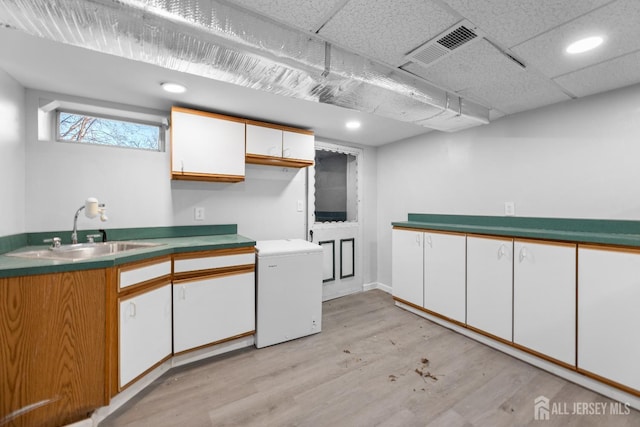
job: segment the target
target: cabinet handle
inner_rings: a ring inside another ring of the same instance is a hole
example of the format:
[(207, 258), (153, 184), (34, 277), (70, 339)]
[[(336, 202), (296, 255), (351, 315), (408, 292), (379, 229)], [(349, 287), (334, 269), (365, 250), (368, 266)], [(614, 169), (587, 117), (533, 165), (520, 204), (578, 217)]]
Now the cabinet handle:
[(501, 244), (499, 249), (498, 252), (498, 259), (502, 259), (505, 256), (507, 256), (506, 248), (504, 244)]
[(184, 173), (184, 162), (185, 161), (181, 160), (181, 173), (185, 174)]
[(290, 150), (291, 149), (287, 148), (283, 150), (283, 157), (288, 158), (290, 157)]
[(432, 239), (431, 235), (427, 235), (426, 238), (426, 243), (430, 246), (428, 247), (432, 247)]
[(522, 262), (526, 257), (527, 259), (527, 252), (526, 247), (522, 247), (519, 254), (519, 261)]
[(181, 298), (182, 300), (186, 300), (186, 289), (184, 285), (181, 288)]
[(134, 302), (130, 302), (129, 318), (130, 317), (136, 317), (136, 306)]
[(420, 235), (416, 235), (415, 237), (416, 243), (418, 246), (421, 246), (421, 241), (420, 237), (421, 237)]

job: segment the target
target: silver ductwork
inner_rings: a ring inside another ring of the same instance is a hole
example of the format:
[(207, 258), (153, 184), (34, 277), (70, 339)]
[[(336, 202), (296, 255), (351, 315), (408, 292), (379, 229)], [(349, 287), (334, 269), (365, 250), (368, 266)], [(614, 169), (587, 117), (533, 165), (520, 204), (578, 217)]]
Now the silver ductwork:
[(213, 79), (284, 96), (325, 103), (412, 123), (437, 130), (452, 131), (488, 123), (489, 113), (487, 108), (458, 97), (408, 74), (331, 45), (307, 33), (285, 27), (267, 19), (213, 0), (3, 0), (0, 5), (0, 25), (20, 30), (35, 36)]

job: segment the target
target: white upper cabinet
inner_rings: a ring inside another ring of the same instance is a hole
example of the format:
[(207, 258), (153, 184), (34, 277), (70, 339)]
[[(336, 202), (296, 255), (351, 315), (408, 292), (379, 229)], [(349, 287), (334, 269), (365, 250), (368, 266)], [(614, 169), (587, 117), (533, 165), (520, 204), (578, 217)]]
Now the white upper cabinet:
[(172, 179), (233, 182), (243, 181), (245, 173), (245, 124), (243, 119), (177, 107), (173, 107), (171, 114), (171, 133)]
[(294, 132), (285, 130), (283, 133), (283, 157), (287, 159), (303, 160), (313, 162), (315, 157), (314, 135), (310, 133)]
[(252, 124), (247, 124), (246, 133), (246, 154), (249, 155), (276, 157), (282, 157), (282, 145), (283, 131), (280, 129), (263, 126), (259, 126)]
[(569, 365), (576, 366), (576, 245), (556, 242), (550, 243), (522, 240), (514, 240), (514, 288), (513, 308), (514, 312), (513, 339), (515, 343)]
[(289, 167), (304, 167), (313, 165), (315, 157), (315, 140), (313, 132), (309, 131), (271, 124), (247, 120), (246, 145), (246, 162), (248, 163)]
[(640, 305), (640, 251), (634, 250), (607, 249), (600, 247), (590, 247), (580, 245), (578, 259), (578, 368), (580, 369), (634, 389), (636, 393), (640, 392), (640, 370), (638, 362), (640, 358), (640, 341), (637, 336), (640, 325), (640, 317), (638, 309)]
[(481, 330), (494, 336), (510, 342), (512, 338), (513, 270), (513, 240), (500, 238), (467, 236), (467, 325)]

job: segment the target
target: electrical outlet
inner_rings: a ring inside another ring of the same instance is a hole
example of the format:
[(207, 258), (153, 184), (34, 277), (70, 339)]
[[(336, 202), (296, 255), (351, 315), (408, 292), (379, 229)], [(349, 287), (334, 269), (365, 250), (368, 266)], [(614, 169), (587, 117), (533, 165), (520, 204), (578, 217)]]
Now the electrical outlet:
[(505, 202), (504, 204), (505, 216), (515, 216), (515, 206), (514, 202)]
[(205, 208), (203, 207), (195, 207), (194, 210), (194, 220), (197, 221), (204, 221), (205, 217)]

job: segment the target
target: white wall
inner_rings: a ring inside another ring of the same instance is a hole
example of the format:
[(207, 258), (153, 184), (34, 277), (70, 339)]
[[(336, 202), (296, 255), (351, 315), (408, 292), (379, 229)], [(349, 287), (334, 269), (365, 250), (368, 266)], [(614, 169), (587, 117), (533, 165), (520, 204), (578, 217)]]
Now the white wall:
[[(74, 212), (82, 205), (87, 197), (93, 196), (106, 203), (109, 220), (106, 224), (80, 215), (78, 229), (145, 227), (234, 223), (238, 225), (238, 232), (253, 239), (304, 238), (306, 233), (306, 213), (297, 211), (297, 200), (306, 200), (306, 170), (254, 165), (247, 165), (246, 182), (233, 184), (171, 181), (169, 175), (170, 152), (153, 152), (122, 148), (39, 141), (37, 135), (37, 106), (40, 98), (61, 99), (72, 102), (87, 101), (72, 97), (29, 90), (27, 94), (27, 183), (26, 188), (27, 200), (26, 229), (30, 232), (54, 230), (72, 230)], [(205, 221), (194, 221), (193, 207), (205, 207)], [(148, 113), (159, 113), (150, 109)], [(117, 108), (124, 106), (110, 105)]]
[(25, 89), (9, 75), (0, 69), (0, 184), (0, 236), (19, 234), (25, 232), (25, 118), (24, 114), (25, 98)]
[(436, 132), (380, 147), (378, 153), (378, 281), (391, 285), (391, 222), (406, 220), (408, 213), (426, 213), (488, 215), (504, 215), (504, 201), (514, 201), (517, 216), (625, 219), (640, 220), (640, 85), (559, 104), (503, 118), (489, 125), (451, 134)]

